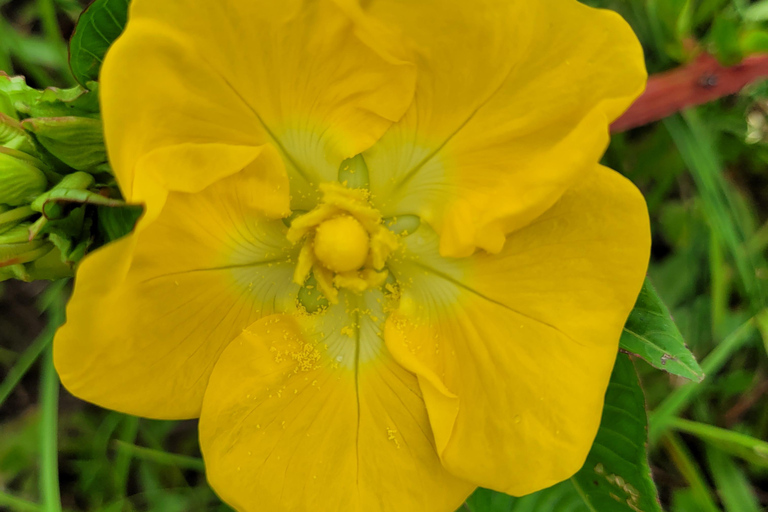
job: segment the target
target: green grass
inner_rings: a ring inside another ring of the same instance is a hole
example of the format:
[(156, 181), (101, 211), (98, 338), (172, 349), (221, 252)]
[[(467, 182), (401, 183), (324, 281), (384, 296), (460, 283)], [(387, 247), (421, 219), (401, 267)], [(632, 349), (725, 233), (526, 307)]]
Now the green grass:
[[(675, 378), (637, 360), (648, 402), (650, 462), (665, 510), (673, 512), (756, 512), (768, 509), (768, 308), (768, 86), (757, 84), (736, 95), (676, 115), (658, 123), (615, 136), (604, 162), (636, 182), (647, 198), (653, 226), (654, 248), (649, 275), (707, 375), (699, 385)], [(15, 511), (167, 511), (226, 510), (206, 484), (195, 423), (146, 420), (107, 411), (76, 400), (60, 387), (49, 356), (52, 334), (63, 319), (68, 283), (57, 283), (41, 294), (38, 285), (0, 283), (0, 508)], [(651, 72), (663, 71), (693, 58), (694, 49), (720, 51), (711, 30), (716, 18), (734, 20), (739, 30), (762, 30), (761, 7), (768, 14), (768, 3), (742, 0), (592, 0), (585, 3), (616, 9), (629, 20), (643, 43)], [(71, 30), (81, 6), (76, 0), (0, 1), (0, 70), (27, 75), (34, 86), (68, 85), (73, 82), (66, 65), (66, 36)]]

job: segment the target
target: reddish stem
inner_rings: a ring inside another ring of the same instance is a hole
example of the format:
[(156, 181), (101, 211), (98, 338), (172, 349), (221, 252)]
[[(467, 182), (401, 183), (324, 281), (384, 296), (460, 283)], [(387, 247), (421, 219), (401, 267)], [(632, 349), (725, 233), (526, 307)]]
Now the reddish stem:
[(699, 105), (738, 92), (747, 85), (763, 77), (768, 77), (768, 54), (755, 55), (746, 58), (739, 64), (728, 67), (721, 65), (712, 55), (702, 54), (694, 62), (673, 70), (651, 76), (645, 91), (628, 110), (625, 114), (611, 125), (611, 132), (617, 133), (660, 120), (688, 107)]

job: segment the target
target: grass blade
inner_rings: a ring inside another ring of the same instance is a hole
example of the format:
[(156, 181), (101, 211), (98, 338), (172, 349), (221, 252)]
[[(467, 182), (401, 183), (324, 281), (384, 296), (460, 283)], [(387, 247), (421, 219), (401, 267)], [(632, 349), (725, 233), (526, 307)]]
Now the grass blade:
[[(689, 382), (675, 390), (662, 402), (650, 416), (649, 421), (649, 441), (651, 445), (656, 444), (664, 432), (670, 428), (670, 424), (675, 418), (680, 413), (688, 406), (693, 398), (705, 389), (705, 385), (693, 382)], [(743, 324), (733, 332), (714, 349), (702, 362), (701, 367), (708, 378), (717, 373), (730, 358), (736, 352), (751, 340), (756, 331), (754, 317)]]

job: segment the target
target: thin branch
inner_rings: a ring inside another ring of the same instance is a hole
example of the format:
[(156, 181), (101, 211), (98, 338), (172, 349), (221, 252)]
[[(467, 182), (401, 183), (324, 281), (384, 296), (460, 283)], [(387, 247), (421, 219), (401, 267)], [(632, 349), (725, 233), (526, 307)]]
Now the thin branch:
[(622, 117), (615, 121), (611, 127), (613, 133), (623, 132), (667, 117), (686, 108), (706, 103), (738, 92), (746, 86), (762, 78), (768, 77), (768, 54), (754, 55), (746, 58), (739, 64), (728, 67), (722, 65), (711, 55), (703, 54), (692, 63), (667, 72), (656, 74), (650, 77), (646, 90)]

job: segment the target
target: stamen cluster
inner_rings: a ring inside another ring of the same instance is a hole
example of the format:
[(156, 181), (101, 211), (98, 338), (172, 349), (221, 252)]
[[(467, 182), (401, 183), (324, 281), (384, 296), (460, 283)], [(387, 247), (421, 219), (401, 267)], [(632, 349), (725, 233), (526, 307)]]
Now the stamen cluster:
[(365, 189), (351, 189), (340, 183), (332, 182), (319, 185), (324, 197), (316, 208), (294, 219), (287, 234), (287, 239), (293, 243), (303, 242), (293, 278), (295, 283), (304, 285), (310, 274), (314, 275), (319, 289), (330, 303), (338, 303), (338, 289), (343, 288), (359, 292), (382, 286), (388, 277), (388, 272), (385, 268), (386, 261), (399, 244), (398, 237), (383, 224), (381, 215), (368, 201), (369, 192)]

